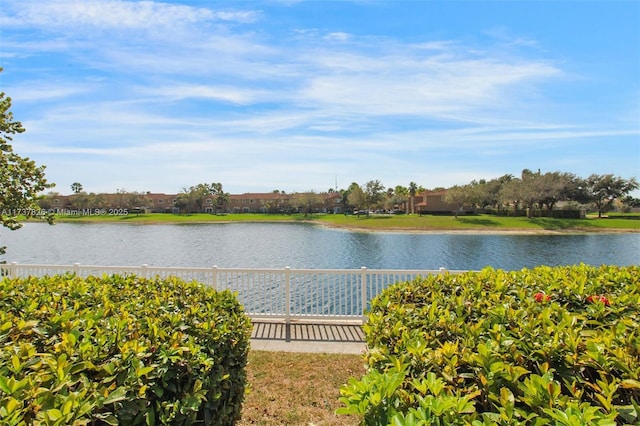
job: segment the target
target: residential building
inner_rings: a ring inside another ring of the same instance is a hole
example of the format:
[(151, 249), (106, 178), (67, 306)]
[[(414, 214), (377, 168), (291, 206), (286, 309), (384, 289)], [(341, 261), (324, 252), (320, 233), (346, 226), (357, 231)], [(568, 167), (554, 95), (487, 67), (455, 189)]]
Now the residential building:
[(450, 214), (456, 211), (458, 207), (454, 204), (445, 202), (446, 190), (439, 190), (437, 191), (426, 191), (416, 194), (415, 199), (415, 208), (417, 213), (422, 214)]

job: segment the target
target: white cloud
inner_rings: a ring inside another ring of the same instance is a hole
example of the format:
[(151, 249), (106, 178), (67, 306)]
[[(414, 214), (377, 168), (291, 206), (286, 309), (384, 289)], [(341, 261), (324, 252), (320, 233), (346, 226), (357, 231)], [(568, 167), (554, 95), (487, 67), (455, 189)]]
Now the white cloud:
[(333, 33), (329, 33), (324, 37), (326, 40), (343, 41), (349, 40), (351, 37), (351, 35), (347, 33), (343, 32), (331, 32)]
[(310, 103), (316, 103), (356, 110), (361, 114), (384, 115), (408, 114), (415, 115), (447, 116), (453, 112), (464, 111), (475, 108), (508, 108), (514, 106), (514, 99), (509, 95), (509, 91), (515, 91), (518, 96), (527, 96), (527, 93), (519, 89), (524, 84), (532, 83), (536, 80), (547, 79), (561, 73), (556, 67), (542, 63), (513, 63), (497, 62), (489, 59), (436, 62), (430, 61), (403, 66), (402, 60), (396, 61), (382, 59), (381, 63), (389, 64), (388, 68), (379, 71), (333, 75), (321, 75), (311, 79), (302, 97)]
[(253, 90), (246, 88), (226, 86), (191, 85), (186, 84), (152, 88), (140, 88), (139, 93), (144, 95), (157, 97), (158, 96), (168, 98), (172, 100), (195, 99), (199, 98), (204, 99), (217, 100), (237, 104), (244, 105), (252, 103), (269, 96), (269, 92), (264, 90)]
[(35, 26), (43, 28), (67, 28), (79, 26), (85, 26), (106, 29), (129, 28), (166, 28), (174, 26), (190, 25), (206, 22), (219, 21), (240, 22), (245, 23), (254, 22), (258, 17), (258, 13), (254, 11), (233, 11), (229, 10), (217, 11), (206, 8), (196, 7), (153, 1), (91, 0), (47, 0), (45, 1), (29, 1), (25, 2), (7, 1), (6, 5), (12, 13), (6, 15), (3, 19), (3, 24), (13, 26)]

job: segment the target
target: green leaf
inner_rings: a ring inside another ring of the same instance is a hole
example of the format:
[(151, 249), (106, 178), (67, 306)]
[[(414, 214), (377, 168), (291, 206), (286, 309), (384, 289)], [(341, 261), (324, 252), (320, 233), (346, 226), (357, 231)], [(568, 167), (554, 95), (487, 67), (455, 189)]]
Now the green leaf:
[(51, 408), (53, 409), (49, 409), (44, 412), (45, 417), (51, 420), (55, 421), (63, 417), (62, 413), (59, 409)]
[(640, 381), (635, 380), (631, 379), (626, 379), (622, 381), (621, 381), (619, 385), (620, 387), (630, 389), (640, 389)]
[(11, 390), (7, 382), (7, 378), (4, 376), (0, 375), (0, 390), (7, 394), (11, 394)]
[(126, 399), (127, 389), (126, 387), (120, 387), (115, 390), (116, 391), (111, 392), (107, 398), (106, 397), (102, 404), (107, 405), (112, 404), (123, 400)]
[(156, 422), (155, 411), (151, 408), (145, 412), (145, 418), (147, 426), (155, 426)]
[(146, 375), (153, 371), (155, 367), (151, 366), (146, 366), (148, 367), (144, 367), (136, 369), (136, 375), (138, 378)]
[(118, 426), (119, 424), (119, 422), (117, 418), (113, 415), (109, 415), (108, 417), (101, 419), (101, 421), (111, 426)]

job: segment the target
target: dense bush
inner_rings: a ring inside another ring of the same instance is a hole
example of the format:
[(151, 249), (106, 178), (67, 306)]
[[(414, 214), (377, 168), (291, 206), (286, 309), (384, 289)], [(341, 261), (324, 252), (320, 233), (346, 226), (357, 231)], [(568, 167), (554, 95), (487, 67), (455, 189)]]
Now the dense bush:
[(119, 425), (187, 424), (230, 425), (239, 417), (246, 383), (246, 366), (251, 326), (234, 295), (229, 292), (217, 292), (196, 283), (186, 283), (178, 279), (144, 279), (133, 276), (90, 277), (85, 279), (70, 275), (40, 278), (0, 280), (0, 423), (4, 425), (38, 424), (49, 425)]
[(365, 331), (369, 351), (365, 356), (370, 371), (360, 380), (353, 379), (341, 389), (343, 407), (339, 412), (360, 414), (365, 425), (455, 424), (464, 425), (533, 425), (640, 424), (640, 267), (589, 266), (579, 265), (508, 272), (489, 268), (475, 273), (435, 275), (390, 287), (373, 301)]

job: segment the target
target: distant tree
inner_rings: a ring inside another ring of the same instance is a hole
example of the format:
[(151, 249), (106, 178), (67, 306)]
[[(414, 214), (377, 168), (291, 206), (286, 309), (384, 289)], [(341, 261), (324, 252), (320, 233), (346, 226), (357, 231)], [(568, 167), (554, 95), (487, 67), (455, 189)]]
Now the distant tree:
[(410, 213), (413, 214), (415, 213), (415, 196), (418, 190), (418, 185), (414, 182), (410, 182), (408, 189), (409, 194), (410, 198)]
[(289, 196), (283, 192), (278, 191), (276, 192), (272, 192), (272, 194), (277, 194), (277, 197), (268, 198), (267, 200), (263, 201), (263, 205), (262, 205), (266, 212), (272, 213), (291, 214), (291, 205)]
[(358, 210), (359, 211), (365, 209), (367, 205), (367, 200), (365, 194), (360, 185), (354, 182), (349, 186), (348, 193), (348, 197), (347, 195), (349, 205)]
[(349, 196), (349, 189), (343, 189), (339, 190), (341, 197), (339, 203), (342, 209), (342, 210), (345, 214), (349, 211), (350, 207), (348, 198)]
[[(210, 184), (202, 183), (188, 188), (183, 188), (182, 192), (176, 197), (175, 206), (184, 211), (192, 213), (201, 212), (203, 208), (210, 207), (214, 210), (216, 214), (220, 210), (224, 211), (224, 206), (230, 202), (230, 194), (224, 191), (221, 183), (215, 182)], [(281, 193), (275, 191), (272, 193)]]
[(631, 196), (625, 196), (623, 200), (622, 201), (625, 207), (632, 208), (636, 208), (640, 207), (640, 198), (636, 198)]
[(522, 201), (521, 189), (522, 183), (521, 179), (513, 177), (514, 178), (502, 184), (498, 196), (499, 202), (503, 205), (509, 206), (513, 206), (514, 214), (517, 215)]
[(212, 191), (211, 186), (207, 184), (202, 183), (188, 188), (183, 188), (181, 193), (176, 196), (176, 205), (181, 211), (185, 211), (190, 213), (201, 212), (205, 204), (207, 199), (211, 199), (213, 205)]
[(79, 192), (70, 197), (70, 202), (73, 208), (80, 209), (84, 209), (93, 208), (92, 201), (93, 197), (89, 194), (83, 192)]
[(401, 185), (397, 185), (394, 189), (394, 208), (396, 205), (398, 209), (403, 209), (407, 214), (408, 210), (408, 205), (407, 203), (409, 199), (409, 189)]
[(376, 207), (382, 200), (384, 193), (385, 188), (379, 180), (369, 180), (365, 185), (364, 191), (367, 208), (368, 213), (372, 208), (372, 207)]
[(504, 185), (511, 181), (514, 177), (509, 174), (487, 181), (480, 180), (478, 188), (480, 199), (480, 207), (485, 208), (488, 206), (492, 208), (499, 209), (502, 203), (500, 193)]
[(534, 207), (545, 197), (543, 178), (540, 171), (534, 172), (528, 169), (522, 170), (521, 181), (521, 185), (519, 186), (520, 192), (520, 198), (527, 209), (527, 215), (530, 219), (533, 217)]
[(467, 189), (463, 186), (456, 185), (448, 189), (444, 197), (444, 201), (447, 203), (456, 205), (455, 218), (457, 219), (459, 211), (463, 210), (465, 205), (468, 204), (469, 198)]
[(577, 185), (578, 179), (574, 174), (568, 173), (557, 172), (548, 172), (543, 175), (541, 181), (541, 189), (542, 197), (539, 201), (541, 207), (546, 205), (550, 215), (554, 207), (558, 202), (568, 200), (575, 191), (575, 186)]
[(445, 195), (444, 201), (456, 205), (455, 217), (457, 218), (459, 211), (463, 211), (466, 206), (472, 208), (480, 205), (483, 196), (480, 184), (475, 181), (469, 184), (461, 186), (457, 185), (448, 189)]
[(77, 182), (75, 182), (71, 185), (71, 189), (74, 194), (78, 194), (83, 191), (83, 187), (81, 183)]
[(181, 193), (177, 194), (175, 199), (174, 206), (181, 212), (182, 212), (186, 211), (190, 203), (189, 200), (188, 189), (184, 188), (183, 188)]
[(213, 196), (213, 203), (215, 211), (217, 215), (219, 210), (224, 211), (224, 206), (230, 202), (230, 194), (223, 191), (222, 183), (212, 183), (209, 188)]
[(91, 208), (99, 209), (103, 209), (107, 208), (112, 207), (109, 202), (105, 194), (99, 193), (93, 193), (93, 192), (86, 195), (89, 197), (89, 203)]
[(385, 210), (391, 210), (394, 208), (395, 202), (395, 192), (394, 188), (388, 187), (390, 188), (387, 188), (383, 198), (383, 205)]
[(515, 205), (516, 211), (521, 201), (527, 209), (528, 217), (532, 217), (535, 209), (547, 206), (548, 211), (551, 212), (556, 204), (560, 201), (569, 199), (572, 189), (577, 181), (575, 176), (569, 173), (553, 172), (548, 172), (543, 174), (539, 171), (536, 172), (526, 169), (522, 171), (521, 179), (516, 179), (509, 175), (506, 175), (500, 178), (499, 190), (497, 191), (496, 198), (498, 202), (509, 202)]
[[(5, 227), (11, 230), (16, 230), (22, 226), (19, 217), (24, 216), (30, 217), (39, 214), (40, 209), (37, 203), (38, 194), (46, 189), (55, 186), (47, 182), (44, 174), (45, 166), (37, 166), (35, 162), (27, 157), (22, 157), (15, 153), (11, 144), (12, 135), (23, 133), (25, 130), (20, 122), (13, 119), (13, 114), (10, 110), (11, 106), (11, 98), (6, 96), (4, 92), (0, 92), (0, 223)], [(51, 224), (53, 220), (52, 214), (45, 217)], [(5, 254), (5, 247), (0, 247), (0, 254)]]
[(40, 209), (47, 210), (54, 208), (54, 199), (59, 197), (61, 195), (57, 192), (52, 191), (43, 196), (39, 197), (38, 201), (38, 205)]
[(628, 194), (639, 187), (635, 178), (625, 179), (609, 174), (601, 175), (593, 174), (584, 181), (585, 187), (585, 194), (588, 198), (597, 208), (599, 217), (608, 210), (616, 199), (622, 199)]
[[(149, 199), (146, 192), (130, 192), (126, 194), (123, 208), (131, 210), (139, 209), (143, 209), (150, 205)], [(98, 202), (99, 198), (98, 196), (94, 197), (94, 202)]]
[(312, 190), (306, 192), (300, 193), (296, 193), (293, 198), (294, 200), (294, 205), (300, 210), (304, 212), (305, 218), (313, 213), (314, 206), (318, 205), (323, 203), (323, 197)]

